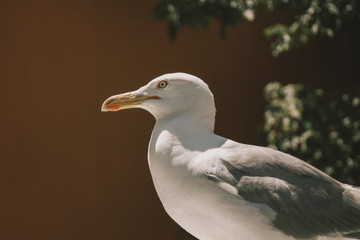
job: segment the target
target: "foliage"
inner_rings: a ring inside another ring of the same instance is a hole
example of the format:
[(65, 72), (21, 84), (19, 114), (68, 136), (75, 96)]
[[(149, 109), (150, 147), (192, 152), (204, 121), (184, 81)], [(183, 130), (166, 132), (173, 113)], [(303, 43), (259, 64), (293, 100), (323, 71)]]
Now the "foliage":
[(171, 38), (175, 39), (179, 28), (184, 25), (188, 25), (195, 28), (207, 26), (212, 19), (217, 20), (221, 26), (221, 35), (225, 37), (225, 31), (227, 26), (236, 24), (241, 19), (245, 19), (252, 22), (260, 9), (265, 9), (269, 11), (273, 11), (277, 9), (288, 9), (293, 10), (295, 16), (292, 23), (288, 25), (282, 24), (276, 24), (269, 27), (264, 31), (266, 36), (273, 39), (271, 46), (273, 56), (276, 56), (308, 41), (311, 37), (322, 35), (333, 37), (336, 31), (342, 28), (345, 24), (350, 23), (356, 26), (360, 21), (360, 2), (357, 0), (162, 0), (155, 6), (155, 14), (161, 19), (168, 18), (168, 31)]
[(264, 90), (265, 103), (264, 122), (262, 129), (264, 139), (267, 146), (274, 148), (298, 157), (317, 167), (340, 181), (360, 185), (360, 97), (347, 94), (335, 97), (330, 96), (319, 89), (315, 90), (299, 84), (291, 84), (283, 86), (277, 82), (272, 82), (267, 85)]

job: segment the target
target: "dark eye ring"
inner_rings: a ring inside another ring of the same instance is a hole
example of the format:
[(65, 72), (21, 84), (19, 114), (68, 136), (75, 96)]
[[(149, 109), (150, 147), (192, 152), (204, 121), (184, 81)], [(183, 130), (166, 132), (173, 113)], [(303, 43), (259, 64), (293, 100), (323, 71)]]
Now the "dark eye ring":
[(163, 89), (168, 85), (168, 82), (164, 80), (160, 81), (158, 84), (158, 88)]

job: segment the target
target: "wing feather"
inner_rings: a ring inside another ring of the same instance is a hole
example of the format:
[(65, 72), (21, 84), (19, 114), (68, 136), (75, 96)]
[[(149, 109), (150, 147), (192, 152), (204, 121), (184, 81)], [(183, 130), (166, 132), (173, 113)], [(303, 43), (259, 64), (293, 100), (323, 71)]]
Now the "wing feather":
[(237, 192), (229, 191), (233, 194), (236, 194), (251, 202), (264, 204), (271, 207), (277, 214), (273, 224), (287, 234), (297, 238), (308, 238), (316, 236), (351, 232), (360, 230), (360, 199), (353, 195), (351, 190), (329, 176), (305, 162), (289, 155), (272, 149), (248, 145), (239, 145), (223, 149), (226, 153), (221, 156), (216, 167), (204, 173), (211, 181), (224, 182), (236, 188)]

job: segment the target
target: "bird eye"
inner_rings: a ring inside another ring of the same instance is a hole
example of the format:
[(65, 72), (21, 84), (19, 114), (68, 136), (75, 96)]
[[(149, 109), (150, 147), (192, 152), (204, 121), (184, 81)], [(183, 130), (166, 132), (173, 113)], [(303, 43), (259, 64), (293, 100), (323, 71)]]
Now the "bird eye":
[(158, 88), (163, 89), (168, 85), (168, 82), (164, 80), (160, 81), (158, 84)]

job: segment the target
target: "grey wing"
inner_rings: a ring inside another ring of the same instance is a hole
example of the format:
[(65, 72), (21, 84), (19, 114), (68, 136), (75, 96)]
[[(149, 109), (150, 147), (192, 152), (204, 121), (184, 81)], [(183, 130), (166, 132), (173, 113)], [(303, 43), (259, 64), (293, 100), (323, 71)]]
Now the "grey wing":
[[(297, 238), (308, 238), (321, 235), (327, 235), (337, 233), (348, 233), (360, 230), (360, 190), (354, 188), (348, 189), (343, 185), (317, 169), (300, 160), (283, 153), (269, 149), (256, 147), (250, 149), (246, 148), (238, 150), (237, 153), (228, 159), (221, 159), (215, 169), (206, 173), (207, 177), (214, 181), (226, 182), (236, 188), (238, 195), (249, 201), (264, 204), (272, 208), (277, 214), (276, 218), (273, 222), (274, 227), (278, 228), (287, 234)], [(351, 194), (355, 191), (359, 191), (355, 194)]]

